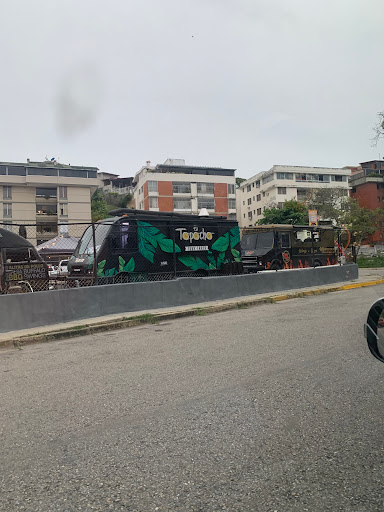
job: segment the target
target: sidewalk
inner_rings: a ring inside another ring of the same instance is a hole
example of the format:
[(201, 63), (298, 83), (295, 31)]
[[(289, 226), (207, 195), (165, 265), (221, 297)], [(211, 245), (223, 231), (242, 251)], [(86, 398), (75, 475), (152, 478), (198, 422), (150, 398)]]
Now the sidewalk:
[(270, 294), (262, 294), (194, 304), (169, 308), (164, 308), (124, 314), (116, 314), (35, 328), (4, 333), (0, 333), (0, 348), (13, 345), (20, 348), (22, 344), (48, 341), (67, 338), (111, 330), (126, 328), (145, 323), (156, 323), (161, 321), (196, 315), (203, 315), (216, 312), (268, 303), (272, 303), (288, 299), (338, 291), (343, 291), (363, 287), (384, 284), (384, 268), (377, 269), (359, 269), (359, 278), (355, 280), (327, 285), (288, 290), (284, 292), (278, 292)]

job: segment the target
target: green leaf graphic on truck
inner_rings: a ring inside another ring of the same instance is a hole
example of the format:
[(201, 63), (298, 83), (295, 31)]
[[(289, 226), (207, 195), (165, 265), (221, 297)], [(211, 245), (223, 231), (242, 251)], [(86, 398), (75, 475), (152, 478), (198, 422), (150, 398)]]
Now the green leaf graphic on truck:
[(240, 252), (234, 247), (240, 243), (240, 232), (238, 226), (235, 226), (229, 231), (217, 239), (212, 245), (211, 250), (219, 252), (216, 256), (210, 251), (208, 251), (207, 258), (208, 264), (204, 262), (201, 258), (192, 256), (180, 256), (178, 260), (192, 270), (204, 269), (208, 269), (212, 270), (216, 269), (220, 269), (223, 263), (228, 263), (231, 261), (226, 258), (226, 252), (230, 246), (233, 260), (237, 262), (241, 261)]
[(160, 232), (157, 228), (148, 223), (140, 221), (137, 221), (138, 229), (138, 247), (141, 254), (152, 263), (154, 263), (154, 255), (158, 246), (163, 252), (172, 253), (175, 251), (177, 253), (181, 252), (180, 247), (170, 239), (167, 239), (164, 234)]
[(135, 262), (133, 257), (126, 263), (124, 259), (120, 256), (119, 257), (119, 272), (133, 272), (135, 268)]
[(115, 268), (113, 268), (105, 270), (104, 269), (106, 262), (106, 260), (103, 260), (98, 263), (97, 272), (97, 276), (100, 277), (110, 277), (116, 274), (117, 273)]
[(188, 267), (192, 270), (207, 269), (209, 268), (208, 264), (204, 262), (201, 258), (190, 255), (186, 255), (188, 256), (181, 256), (178, 258), (180, 262), (187, 266)]

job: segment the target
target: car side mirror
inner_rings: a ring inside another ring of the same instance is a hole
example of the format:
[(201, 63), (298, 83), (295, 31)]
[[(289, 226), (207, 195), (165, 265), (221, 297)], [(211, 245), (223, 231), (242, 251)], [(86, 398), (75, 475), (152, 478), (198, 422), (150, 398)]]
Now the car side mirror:
[(367, 321), (364, 325), (364, 334), (367, 340), (369, 349), (374, 357), (384, 363), (384, 297), (374, 303), (371, 307), (368, 316)]

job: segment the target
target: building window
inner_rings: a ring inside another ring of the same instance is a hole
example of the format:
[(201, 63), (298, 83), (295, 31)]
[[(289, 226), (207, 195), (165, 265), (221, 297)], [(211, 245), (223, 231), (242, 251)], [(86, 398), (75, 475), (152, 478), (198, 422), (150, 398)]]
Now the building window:
[(262, 178), (262, 183), (265, 184), (273, 180), (274, 179), (274, 175), (272, 174), (264, 178)]
[(39, 215), (47, 215), (51, 216), (53, 215), (57, 215), (57, 204), (36, 204), (36, 213)]
[(34, 176), (57, 176), (58, 174), (58, 169), (46, 168), (27, 168), (27, 175)]
[(231, 220), (236, 220), (236, 214), (234, 213), (232, 213), (228, 215), (228, 219)]
[(236, 200), (234, 199), (228, 199), (228, 209), (236, 209)]
[(37, 187), (36, 190), (36, 197), (42, 197), (48, 200), (48, 199), (53, 198), (57, 198), (57, 188), (47, 188)]
[(191, 192), (191, 185), (190, 183), (180, 182), (173, 182), (172, 186), (173, 188), (173, 194), (178, 194), (176, 193), (183, 194), (190, 194)]
[(158, 190), (158, 183), (157, 181), (149, 180), (148, 183), (148, 192), (157, 192)]
[(212, 183), (197, 183), (197, 193), (200, 194), (213, 194), (214, 192), (214, 184)]
[(255, 196), (253, 196), (253, 201), (255, 201)]
[(318, 174), (300, 173), (296, 175), (296, 181), (301, 182), (321, 182), (319, 183), (325, 182), (329, 182), (329, 175)]
[(235, 185), (233, 184), (228, 184), (227, 187), (227, 191), (228, 195), (233, 194), (235, 194)]
[(258, 194), (256, 197), (257, 201), (261, 201), (261, 194)]
[(257, 180), (256, 183), (256, 188), (260, 188), (260, 180)]
[(258, 208), (257, 211), (257, 215), (261, 215), (262, 211), (261, 208)]
[(293, 179), (293, 173), (285, 172), (277, 172), (276, 176), (278, 180), (279, 179)]
[(249, 205), (251, 205), (251, 200), (252, 202), (251, 198), (248, 198), (247, 203)]
[(158, 208), (158, 198), (156, 197), (150, 197), (149, 200), (149, 207), (152, 208)]
[(356, 189), (357, 191), (356, 187), (353, 187), (352, 190), (353, 193), (356, 193)]
[(277, 208), (278, 207), (280, 209), (284, 207), (284, 202), (278, 202)]
[(173, 199), (173, 209), (176, 210), (186, 210), (191, 211), (191, 200), (189, 199)]
[(215, 208), (215, 202), (213, 198), (198, 198), (198, 209), (206, 208), (206, 209), (210, 210), (214, 210)]
[(250, 192), (251, 190), (251, 185), (247, 185), (247, 192)]
[(8, 200), (12, 199), (12, 187), (10, 186), (3, 186), (3, 198), (4, 200)]
[(68, 204), (66, 203), (60, 203), (59, 206), (60, 216), (68, 216)]
[(9, 175), (18, 176), (26, 176), (26, 170), (24, 167), (8, 166), (8, 170), (7, 174)]
[(65, 186), (60, 186), (59, 189), (59, 199), (67, 199), (67, 187)]
[(263, 190), (262, 194), (264, 198), (265, 196), (265, 192)]
[(48, 237), (50, 235), (51, 238), (56, 235), (57, 231), (57, 225), (52, 223), (37, 223), (36, 227), (37, 235), (42, 236)]
[(139, 209), (143, 210), (144, 208), (144, 203), (142, 200), (139, 204)]
[(278, 187), (277, 192), (278, 194), (285, 195), (286, 193), (286, 187)]
[(3, 206), (3, 217), (6, 218), (11, 218), (12, 216), (12, 203), (4, 203)]
[(248, 219), (251, 220), (252, 220), (252, 212), (248, 212)]
[(243, 207), (245, 205), (245, 201), (243, 201)]
[(253, 181), (252, 186), (253, 189), (255, 187), (255, 183)]
[(346, 176), (344, 175), (331, 175), (331, 181), (340, 182), (346, 181)]

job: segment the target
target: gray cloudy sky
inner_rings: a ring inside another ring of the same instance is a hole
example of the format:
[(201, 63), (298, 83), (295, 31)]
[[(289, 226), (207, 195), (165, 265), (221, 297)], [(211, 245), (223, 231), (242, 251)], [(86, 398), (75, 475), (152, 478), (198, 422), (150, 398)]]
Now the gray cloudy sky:
[(184, 158), (188, 164), (235, 167), (238, 176), (249, 177), (276, 164), (341, 166), (384, 156), (384, 142), (372, 149), (370, 141), (377, 111), (384, 109), (384, 77), (383, 64), (384, 34), (384, 0), (108, 0), (7, 0), (0, 7), (1, 74), (0, 117), (0, 161), (40, 160), (53, 155), (63, 163), (90, 165), (125, 176), (133, 175), (147, 160), (161, 164), (167, 157)]

